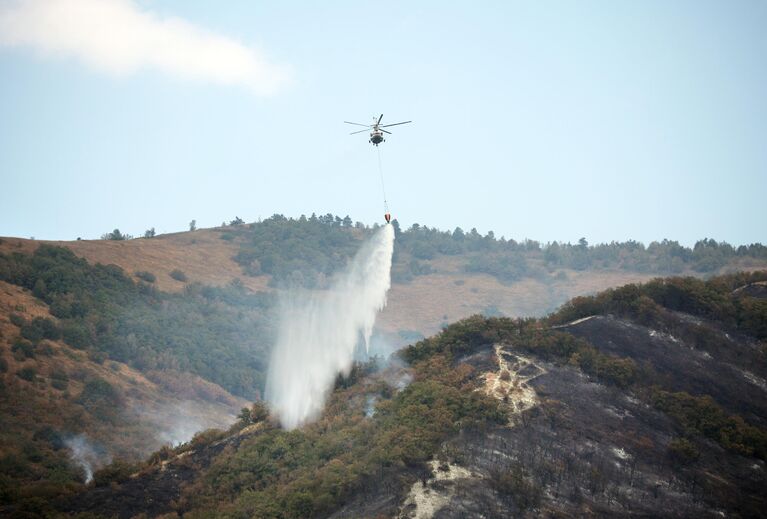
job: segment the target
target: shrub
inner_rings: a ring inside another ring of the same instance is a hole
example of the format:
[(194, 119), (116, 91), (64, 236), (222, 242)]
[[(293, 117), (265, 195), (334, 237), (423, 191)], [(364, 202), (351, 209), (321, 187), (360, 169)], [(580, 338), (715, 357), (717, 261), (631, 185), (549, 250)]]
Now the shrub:
[(38, 463), (42, 461), (43, 457), (42, 453), (38, 446), (31, 442), (23, 444), (22, 451), (26, 459), (34, 463)]
[[(767, 459), (767, 431), (761, 428), (749, 425), (739, 415), (729, 415), (709, 396), (696, 397), (685, 392), (670, 392), (654, 388), (651, 394), (651, 399), (654, 406), (674, 419), (686, 436), (701, 435), (715, 441), (727, 449), (744, 455), (753, 456), (762, 459)], [(677, 444), (680, 449), (687, 446), (681, 444)]]
[(253, 423), (257, 423), (266, 420), (269, 416), (269, 408), (265, 403), (261, 402), (257, 402), (253, 404), (250, 412), (250, 416)]
[(103, 379), (99, 378), (95, 378), (90, 380), (86, 383), (82, 392), (78, 398), (78, 402), (87, 406), (103, 403), (115, 405), (119, 404), (121, 399), (119, 393), (110, 383)]
[(542, 495), (542, 490), (525, 472), (520, 466), (513, 466), (507, 471), (492, 471), (490, 475), (490, 485), (501, 497), (510, 501), (522, 511), (539, 506)]
[(188, 279), (185, 273), (179, 269), (175, 269), (169, 273), (170, 277), (178, 281), (182, 282), (186, 282)]
[(21, 336), (35, 343), (37, 343), (43, 339), (56, 340), (61, 339), (61, 331), (57, 324), (51, 319), (40, 317), (35, 317), (32, 321), (21, 326)]
[(684, 438), (676, 438), (669, 443), (668, 450), (668, 456), (674, 463), (684, 465), (690, 464), (698, 459), (700, 455), (699, 451), (692, 442)]
[(60, 433), (58, 433), (52, 426), (43, 426), (34, 433), (33, 438), (34, 441), (41, 441), (50, 444), (53, 450), (59, 450), (65, 447), (65, 443)]
[(42, 330), (30, 324), (25, 324), (21, 329), (21, 336), (26, 339), (32, 342), (32, 343), (36, 343), (43, 339), (43, 335)]
[(90, 414), (98, 419), (111, 423), (116, 423), (120, 416), (120, 410), (124, 401), (120, 392), (105, 380), (97, 378), (89, 380), (75, 402), (83, 406)]
[(62, 334), (64, 342), (77, 349), (86, 349), (91, 343), (91, 338), (90, 333), (84, 325), (79, 323), (68, 323), (63, 327)]
[(23, 326), (27, 323), (26, 319), (21, 315), (16, 313), (11, 313), (9, 316), (10, 322), (16, 326), (21, 328)]
[(190, 442), (191, 446), (195, 447), (199, 447), (208, 445), (214, 442), (224, 438), (226, 436), (226, 432), (222, 430), (213, 428), (202, 431), (195, 434)]
[(88, 350), (88, 358), (92, 361), (100, 365), (102, 365), (106, 361), (108, 357), (106, 353), (102, 351), (96, 350)]
[(153, 283), (156, 281), (156, 277), (153, 273), (146, 271), (137, 271), (136, 273), (135, 271), (135, 276), (144, 281), (149, 283)]
[(155, 465), (159, 464), (163, 461), (167, 460), (173, 456), (174, 452), (172, 448), (168, 445), (164, 445), (157, 451), (151, 454), (148, 459), (148, 463), (151, 465)]
[(51, 372), (51, 378), (55, 380), (69, 380), (69, 377), (65, 371), (57, 368), (52, 371)]
[(0, 475), (4, 475), (14, 477), (24, 477), (30, 475), (31, 471), (28, 463), (24, 460), (20, 459), (17, 455), (10, 453), (0, 458)]
[(36, 345), (36, 353), (42, 355), (52, 357), (55, 353), (55, 351), (49, 342), (44, 342)]
[(33, 367), (25, 367), (20, 370), (15, 374), (22, 379), (30, 382), (34, 381), (37, 374), (37, 370)]
[(115, 229), (111, 232), (103, 235), (102, 234), (101, 239), (106, 240), (118, 241), (129, 240), (133, 238), (133, 236), (126, 234), (120, 233), (119, 229)]
[(32, 325), (40, 330), (44, 339), (53, 340), (53, 341), (61, 339), (61, 330), (55, 321), (49, 318), (39, 317), (35, 317), (32, 321)]
[(156, 289), (154, 285), (148, 283), (140, 282), (137, 284), (138, 292), (143, 295), (151, 297), (156, 295)]
[(241, 411), (237, 417), (238, 421), (238, 425), (242, 427), (246, 426), (252, 423), (251, 414), (251, 410), (248, 408), (242, 408)]
[(28, 341), (18, 336), (14, 341), (11, 349), (14, 354), (15, 358), (20, 361), (30, 358), (30, 359), (35, 357), (34, 345)]
[(115, 483), (119, 484), (128, 480), (132, 474), (138, 471), (140, 466), (119, 460), (117, 460), (109, 465), (100, 469), (94, 473), (93, 479), (95, 486), (100, 487), (106, 486), (111, 483)]

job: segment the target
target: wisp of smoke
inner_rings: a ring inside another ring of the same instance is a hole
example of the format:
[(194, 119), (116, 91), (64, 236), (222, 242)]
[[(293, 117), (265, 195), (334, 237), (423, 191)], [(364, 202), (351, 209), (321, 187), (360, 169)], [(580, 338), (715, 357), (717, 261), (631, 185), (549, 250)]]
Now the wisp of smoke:
[(270, 362), (266, 388), (266, 398), (286, 429), (292, 429), (313, 420), (321, 413), (327, 396), (338, 374), (348, 374), (352, 364), (356, 347), (361, 336), (367, 349), (378, 312), (384, 307), (391, 280), (390, 276), (394, 239), (394, 232), (391, 225), (385, 225), (366, 242), (343, 272), (338, 275), (329, 290), (315, 293), (293, 292), (285, 296), (281, 310), (277, 339)]
[(167, 420), (166, 424), (158, 431), (157, 435), (161, 442), (166, 445), (170, 445), (173, 447), (180, 445), (192, 439), (195, 433), (209, 428), (201, 420), (197, 420), (187, 415), (181, 415), (179, 416), (174, 416)]
[(133, 402), (130, 409), (130, 416), (152, 428), (154, 433), (153, 441), (146, 442), (144, 446), (147, 450), (146, 454), (168, 445), (174, 447), (191, 440), (196, 433), (212, 428), (226, 429), (235, 421), (236, 416), (230, 412), (230, 407), (208, 402), (191, 400), (171, 400), (163, 402), (141, 403)]
[(93, 474), (94, 470), (111, 462), (111, 457), (107, 454), (98, 452), (94, 445), (90, 443), (85, 435), (79, 433), (79, 435), (66, 439), (65, 444), (70, 451), (70, 459), (78, 466), (83, 469), (85, 477), (85, 483), (90, 483), (93, 479)]
[(378, 397), (374, 395), (370, 395), (366, 397), (365, 412), (365, 416), (369, 418), (373, 417), (375, 414), (375, 405), (378, 399)]

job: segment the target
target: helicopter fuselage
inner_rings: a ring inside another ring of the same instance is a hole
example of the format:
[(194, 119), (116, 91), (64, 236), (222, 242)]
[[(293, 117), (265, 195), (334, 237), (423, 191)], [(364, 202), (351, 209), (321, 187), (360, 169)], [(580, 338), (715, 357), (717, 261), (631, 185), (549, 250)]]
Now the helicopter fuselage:
[(345, 121), (343, 123), (359, 126), (367, 127), (367, 130), (358, 130), (351, 133), (351, 135), (362, 133), (366, 131), (370, 131), (370, 137), (369, 142), (376, 146), (385, 141), (384, 137), (384, 133), (391, 134), (389, 130), (383, 129), (388, 127), (411, 123), (413, 121), (405, 121), (391, 124), (381, 125), (381, 121), (383, 117), (382, 113), (378, 118), (374, 118), (372, 124), (368, 125), (355, 122)]
[(370, 134), (370, 142), (376, 146), (382, 142), (384, 142), (383, 133), (382, 131), (378, 130), (373, 130)]

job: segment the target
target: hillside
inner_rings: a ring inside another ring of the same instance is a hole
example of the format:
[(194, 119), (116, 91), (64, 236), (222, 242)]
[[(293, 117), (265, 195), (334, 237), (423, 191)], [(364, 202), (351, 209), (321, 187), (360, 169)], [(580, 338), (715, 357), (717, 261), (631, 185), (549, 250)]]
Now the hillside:
[[(187, 441), (194, 432), (210, 427), (228, 427), (245, 403), (260, 399), (274, 324), (274, 306), (281, 292), (292, 286), (321, 290), (372, 230), (328, 215), (294, 220), (277, 216), (256, 224), (242, 224), (146, 239), (51, 242), (0, 238), (0, 418), (3, 428), (0, 452), (0, 503), (9, 503), (77, 488), (88, 474), (114, 458), (133, 464), (161, 446)], [(570, 298), (624, 284), (647, 281), (669, 268), (700, 277), (767, 264), (762, 245), (734, 248), (708, 240), (689, 250), (667, 242), (644, 247), (632, 242), (602, 246), (520, 243), (458, 230), (448, 234), (418, 226), (397, 233), (390, 304), (379, 318), (373, 351), (382, 356), (470, 315), (542, 316)], [(623, 332), (629, 344), (641, 343), (641, 332), (629, 334), (608, 316), (574, 325), (566, 333), (595, 341), (605, 333), (612, 345)], [(718, 393), (716, 401), (761, 427), (762, 408), (735, 405), (751, 388), (742, 384), (735, 391)], [(646, 358), (634, 351), (642, 363), (659, 362), (658, 375), (673, 381), (685, 359)], [(693, 392), (722, 383), (715, 377), (699, 375), (692, 386), (668, 388)], [(761, 285), (757, 282), (737, 288), (738, 300), (757, 301)], [(749, 369), (750, 357), (729, 358), (726, 345), (713, 348), (732, 365)], [(567, 304), (559, 314), (573, 320), (586, 317)], [(703, 357), (697, 362), (708, 370), (710, 361)], [(590, 326), (599, 325), (601, 331), (592, 337)]]
[[(654, 242), (647, 247), (636, 242), (589, 245), (584, 240), (574, 245), (554, 242), (545, 245), (531, 240), (516, 241), (459, 229), (445, 232), (416, 224), (398, 234), (394, 261), (393, 284), (389, 297), (390, 303), (378, 319), (378, 327), (392, 347), (402, 346), (414, 337), (432, 335), (448, 323), (475, 314), (518, 316), (543, 316), (575, 296), (593, 293), (622, 284), (647, 281), (661, 274), (706, 276), (767, 267), (767, 248), (759, 244), (738, 247), (703, 239), (690, 249), (671, 241)], [(235, 280), (251, 291), (268, 291), (289, 286), (319, 287), (349, 258), (372, 228), (330, 214), (292, 219), (277, 215), (258, 223), (236, 225), (129, 240), (85, 240), (49, 242), (0, 237), (0, 253), (31, 252), (42, 243), (66, 247), (92, 264), (117, 265), (137, 282), (143, 281), (137, 274), (151, 274), (151, 285), (164, 292), (179, 293), (190, 283), (224, 287)], [(173, 271), (182, 272), (184, 281), (170, 277)]]
[(218, 385), (190, 373), (174, 370), (140, 370), (95, 351), (72, 346), (61, 332), (61, 321), (51, 314), (49, 306), (18, 286), (0, 281), (0, 408), (0, 501), (7, 502), (22, 498), (28, 489), (21, 482), (38, 482), (38, 490), (54, 484), (75, 484), (89, 477), (90, 473), (116, 458), (139, 459), (163, 445), (183, 441), (197, 430), (229, 424), (246, 401), (233, 395)]
[[(767, 370), (767, 272), (720, 277), (704, 282), (689, 278), (673, 278), (623, 287), (572, 301), (545, 319), (471, 318), (452, 324), (437, 335), (403, 349), (389, 364), (360, 364), (347, 379), (339, 379), (325, 413), (318, 422), (289, 433), (278, 428), (258, 403), (227, 431), (209, 431), (177, 449), (161, 451), (141, 465), (115, 466), (96, 475), (96, 484), (82, 493), (61, 497), (47, 509), (129, 517), (139, 513), (191, 517), (419, 517), (598, 516), (757, 517), (764, 513), (767, 448), (765, 401)], [(23, 505), (41, 512), (46, 508), (39, 502)]]
[(119, 268), (91, 265), (64, 248), (43, 245), (30, 254), (0, 255), (0, 412), (2, 444), (0, 448), (0, 500), (7, 502), (22, 498), (33, 482), (39, 488), (81, 482), (93, 470), (116, 458), (139, 459), (161, 446), (187, 440), (196, 430), (229, 424), (246, 401), (242, 397), (257, 398), (263, 368), (250, 345), (243, 342), (243, 334), (266, 336), (262, 297), (237, 287), (211, 289), (203, 294), (169, 295), (132, 281)]

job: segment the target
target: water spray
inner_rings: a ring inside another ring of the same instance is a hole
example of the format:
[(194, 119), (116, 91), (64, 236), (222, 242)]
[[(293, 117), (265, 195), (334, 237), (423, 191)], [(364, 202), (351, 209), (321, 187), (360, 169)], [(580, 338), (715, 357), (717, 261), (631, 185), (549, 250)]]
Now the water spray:
[(362, 341), (367, 351), (378, 311), (384, 309), (391, 282), (390, 272), (395, 234), (392, 225), (385, 225), (375, 232), (361, 248), (346, 268), (336, 277), (329, 290), (316, 292), (305, 291), (293, 291), (284, 296), (281, 302), (278, 335), (269, 366), (265, 395), (272, 409), (278, 416), (283, 427), (293, 429), (317, 418), (323, 410), (326, 398), (331, 390), (338, 374), (348, 375), (353, 363), (356, 347)]

